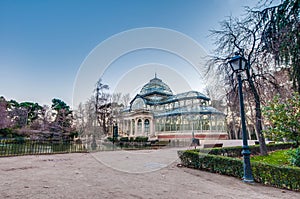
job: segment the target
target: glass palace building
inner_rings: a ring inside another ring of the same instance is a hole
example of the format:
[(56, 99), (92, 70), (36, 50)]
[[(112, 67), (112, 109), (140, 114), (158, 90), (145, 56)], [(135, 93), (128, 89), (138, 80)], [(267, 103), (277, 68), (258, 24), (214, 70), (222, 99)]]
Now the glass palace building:
[(195, 91), (190, 91), (178, 94), (174, 94), (167, 84), (166, 84), (159, 78), (155, 77), (145, 84), (139, 93), (131, 100), (130, 105), (126, 110), (123, 110), (118, 120), (119, 130), (121, 134), (131, 137), (143, 136), (147, 136), (151, 139), (168, 140), (176, 140), (189, 139), (193, 137), (201, 139), (227, 139), (227, 134), (225, 130), (225, 115), (209, 105), (210, 99), (202, 93)]

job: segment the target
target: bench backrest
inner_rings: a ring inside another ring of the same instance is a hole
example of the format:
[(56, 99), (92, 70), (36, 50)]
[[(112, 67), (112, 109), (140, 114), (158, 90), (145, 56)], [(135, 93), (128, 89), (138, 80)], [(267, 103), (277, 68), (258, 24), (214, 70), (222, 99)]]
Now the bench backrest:
[(223, 147), (223, 143), (216, 143), (214, 144), (205, 144), (204, 143), (203, 148), (212, 148)]

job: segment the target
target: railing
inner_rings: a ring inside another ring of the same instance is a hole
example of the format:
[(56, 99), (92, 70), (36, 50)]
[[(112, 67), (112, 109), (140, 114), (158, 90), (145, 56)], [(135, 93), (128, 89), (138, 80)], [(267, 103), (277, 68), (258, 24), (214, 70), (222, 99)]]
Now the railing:
[(7, 139), (2, 139), (4, 140), (0, 140), (0, 157), (10, 156), (29, 155), (51, 154), (60, 153), (68, 153), (85, 152), (87, 151), (83, 144), (77, 144), (70, 142), (55, 141), (43, 140), (29, 140)]

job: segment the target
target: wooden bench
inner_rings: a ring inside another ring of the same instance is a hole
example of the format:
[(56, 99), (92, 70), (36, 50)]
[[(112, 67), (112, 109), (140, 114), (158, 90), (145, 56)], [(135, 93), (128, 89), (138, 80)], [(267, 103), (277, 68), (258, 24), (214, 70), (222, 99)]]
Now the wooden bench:
[[(275, 141), (271, 141), (266, 144), (275, 144)], [(260, 144), (259, 141), (255, 141), (255, 145), (259, 145)]]
[(223, 143), (215, 143), (211, 144), (205, 144), (204, 143), (203, 148), (218, 148), (219, 146), (219, 148), (222, 147), (223, 147)]

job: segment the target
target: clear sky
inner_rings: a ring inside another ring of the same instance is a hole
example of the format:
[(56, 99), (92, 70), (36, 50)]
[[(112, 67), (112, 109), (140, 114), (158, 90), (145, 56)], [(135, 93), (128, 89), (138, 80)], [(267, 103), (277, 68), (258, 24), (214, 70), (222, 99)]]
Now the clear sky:
[[(0, 94), (7, 99), (14, 99), (18, 101), (33, 101), (42, 104), (50, 104), (52, 98), (59, 98), (72, 105), (74, 83), (80, 67), (85, 59), (96, 46), (112, 36), (121, 32), (136, 28), (151, 27), (157, 27), (175, 30), (188, 36), (200, 44), (209, 54), (214, 47), (213, 42), (208, 36), (211, 29), (218, 29), (218, 23), (229, 15), (238, 16), (243, 13), (243, 6), (254, 6), (257, 1), (251, 0), (143, 0), (27, 0), (0, 0)], [(145, 66), (152, 62), (165, 66), (172, 64), (149, 59), (143, 62), (143, 57), (151, 56), (152, 52), (136, 52), (140, 61), (134, 63), (131, 67)], [(151, 71), (152, 75), (156, 71), (158, 75), (160, 71), (159, 67)], [(127, 59), (124, 54), (118, 61), (122, 66), (122, 59)], [(149, 76), (145, 75), (145, 83), (149, 81)], [(105, 81), (111, 83), (111, 79), (103, 77)], [(111, 68), (111, 74), (119, 68)], [(191, 88), (198, 90), (198, 87), (193, 87), (193, 82)], [(167, 51), (165, 57), (170, 56)]]

